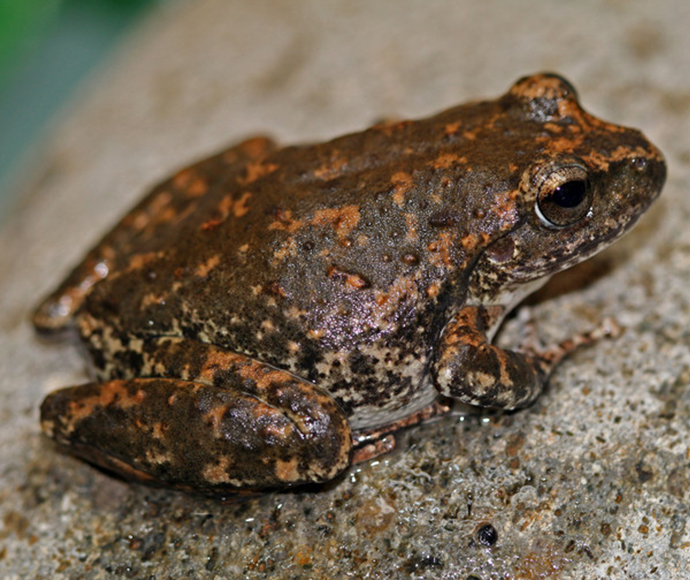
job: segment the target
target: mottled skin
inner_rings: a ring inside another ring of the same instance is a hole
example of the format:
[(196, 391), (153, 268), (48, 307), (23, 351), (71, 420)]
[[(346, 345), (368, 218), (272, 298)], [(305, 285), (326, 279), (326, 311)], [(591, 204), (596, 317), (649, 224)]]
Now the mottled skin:
[(390, 448), (393, 429), (443, 409), (444, 396), (472, 404), (513, 410), (533, 402), (555, 365), (574, 348), (592, 337), (575, 339), (541, 353), (502, 350), (490, 343), (505, 313), (553, 274), (590, 256), (626, 232), (659, 194), (665, 178), (664, 157), (638, 131), (605, 123), (581, 110), (573, 87), (555, 75), (540, 75), (520, 80), (500, 99), (457, 106), (425, 120), (382, 125), (323, 144), (277, 148), (266, 138), (253, 139), (184, 170), (157, 187), (116, 226), (38, 309), (34, 324), (46, 332), (75, 325), (90, 350), (99, 382), (50, 393), (42, 405), (42, 429), (78, 455), (131, 478), (191, 490), (220, 494), (330, 480), (351, 463)]

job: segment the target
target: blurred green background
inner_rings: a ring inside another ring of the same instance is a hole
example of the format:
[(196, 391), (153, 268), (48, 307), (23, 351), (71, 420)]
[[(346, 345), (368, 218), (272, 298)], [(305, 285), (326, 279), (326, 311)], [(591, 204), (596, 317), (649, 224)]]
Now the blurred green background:
[(0, 0), (0, 217), (9, 205), (12, 177), (32, 143), (38, 138), (51, 117), (74, 91), (80, 80), (109, 53), (123, 33), (154, 4), (161, 3), (165, 0)]

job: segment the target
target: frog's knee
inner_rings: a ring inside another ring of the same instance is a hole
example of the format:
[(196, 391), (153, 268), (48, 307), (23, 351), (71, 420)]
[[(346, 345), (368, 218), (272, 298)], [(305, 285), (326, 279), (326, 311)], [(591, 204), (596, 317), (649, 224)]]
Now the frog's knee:
[(449, 365), (439, 369), (436, 373), (435, 386), (441, 394), (452, 398), (469, 405), (485, 407), (496, 407), (500, 406), (498, 399), (501, 386), (497, 383), (495, 375), (479, 370), (459, 369)]
[(244, 488), (260, 489), (281, 487), (330, 480), (350, 464), (351, 435), (346, 419), (332, 400), (330, 406), (317, 399), (307, 403), (288, 397), (283, 386), (282, 395), (294, 403), (289, 412), (244, 393), (223, 390), (207, 385), (170, 379), (135, 379), (74, 387), (55, 392), (46, 398), (41, 409), (43, 431), (77, 455), (126, 477), (181, 488), (221, 494)]

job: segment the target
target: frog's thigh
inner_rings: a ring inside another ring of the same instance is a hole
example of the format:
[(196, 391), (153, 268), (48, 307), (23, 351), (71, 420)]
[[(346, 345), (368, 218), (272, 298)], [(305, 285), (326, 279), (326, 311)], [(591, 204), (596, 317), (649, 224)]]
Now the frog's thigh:
[(506, 409), (513, 409), (526, 406), (535, 400), (542, 390), (553, 367), (558, 361), (509, 350), (505, 350), (489, 343), (485, 333), (485, 311), (478, 307), (465, 307), (448, 324), (443, 332), (432, 367), (432, 373), (436, 386), (442, 394), (458, 399), (467, 404)]
[(41, 417), (43, 430), (61, 444), (90, 461), (128, 477), (185, 489), (192, 489), (220, 494), (243, 488), (260, 489), (330, 480), (349, 465), (351, 450), (351, 433), (345, 417), (330, 397), (312, 385), (271, 369), (274, 380), (279, 373), (283, 378), (263, 387), (260, 395), (180, 379), (158, 378), (119, 380), (68, 388), (50, 394), (42, 404)]

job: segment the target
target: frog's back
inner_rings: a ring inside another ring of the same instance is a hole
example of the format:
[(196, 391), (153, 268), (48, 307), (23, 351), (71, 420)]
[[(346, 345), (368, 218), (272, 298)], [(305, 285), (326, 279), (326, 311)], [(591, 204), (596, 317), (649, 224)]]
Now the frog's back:
[[(157, 188), (107, 236), (108, 276), (93, 286), (80, 313), (83, 335), (105, 330), (138, 336), (185, 335), (260, 357), (280, 366), (305, 369), (326, 352), (362, 352), (362, 345), (412, 345), (419, 351), (438, 330), (447, 310), (458, 307), (464, 301), (470, 266), (487, 245), (513, 227), (518, 218), (516, 196), (523, 168), (549, 146), (534, 139), (542, 127), (526, 119), (512, 98), (457, 106), (428, 119), (383, 125), (322, 144), (276, 149), (261, 140), (250, 141), (180, 172)], [(299, 365), (290, 350), (299, 350)]]
[[(200, 334), (205, 340), (233, 348), (274, 353), (279, 349), (265, 336), (275, 333), (300, 341), (318, 339), (318, 348), (338, 349), (402, 332), (406, 341), (411, 326), (438, 311), (439, 301), (456, 303), (464, 297), (462, 285), (447, 286), (448, 277), (462, 278), (468, 265), (487, 242), (511, 225), (512, 213), (500, 213), (508, 200), (500, 197), (517, 186), (519, 176), (514, 171), (485, 167), (468, 158), (470, 147), (481, 160), (481, 147), (471, 143), (482, 119), (495, 112), (496, 104), (485, 103), (457, 108), (429, 120), (381, 126), (319, 145), (284, 148), (229, 172), (221, 155), (189, 169), (156, 189), (163, 210), (131, 241), (128, 250), (116, 256), (112, 275), (98, 284), (87, 299), (87, 315), (134, 334)], [(493, 156), (502, 147), (494, 139)], [(172, 190), (176, 183), (183, 186), (181, 191)]]

